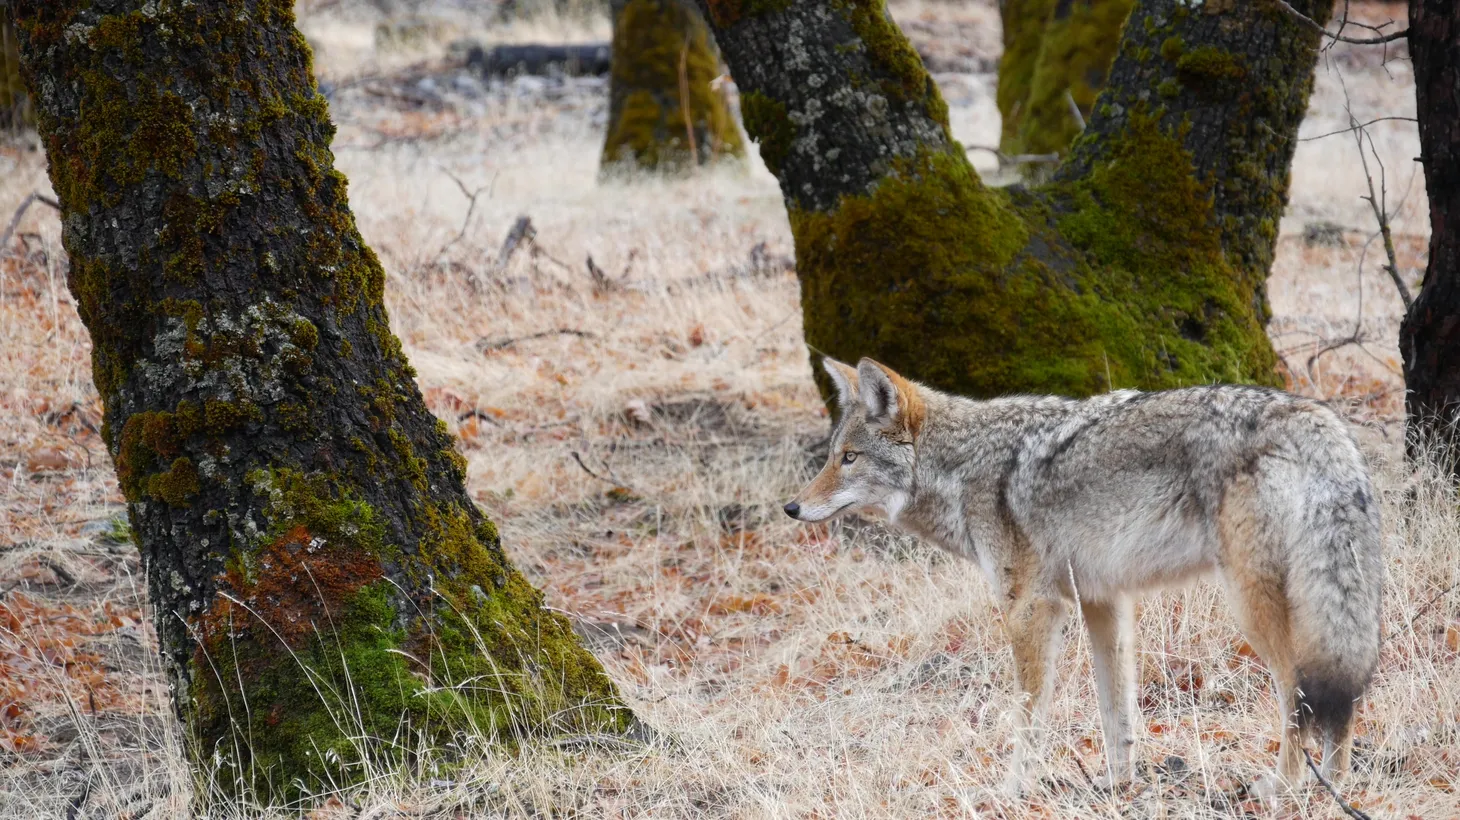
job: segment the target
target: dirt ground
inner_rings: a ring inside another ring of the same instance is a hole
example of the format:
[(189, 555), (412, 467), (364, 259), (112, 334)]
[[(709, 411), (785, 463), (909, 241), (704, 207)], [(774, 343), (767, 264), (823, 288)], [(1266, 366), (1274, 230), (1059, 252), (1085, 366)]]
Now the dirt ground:
[[(301, 19), (340, 130), (334, 147), (362, 233), (386, 265), (389, 310), (429, 405), (459, 436), (472, 495), (498, 523), (512, 558), (577, 625), (636, 712), (663, 735), (646, 746), (544, 743), (502, 754), (486, 748), (460, 772), (375, 772), (370, 784), (313, 812), (310, 817), (620, 816), (851, 817), (873, 816), (1222, 817), (1262, 811), (1234, 790), (1270, 765), (1277, 739), (1270, 685), (1211, 584), (1147, 599), (1139, 626), (1143, 780), (1133, 795), (1110, 796), (1087, 785), (1104, 766), (1087, 645), (1072, 628), (1060, 664), (1048, 749), (1030, 800), (1011, 804), (999, 792), (1014, 696), (998, 613), (975, 567), (868, 523), (796, 526), (778, 508), (817, 467), (809, 454), (828, 431), (804, 349), (789, 229), (775, 180), (756, 159), (678, 180), (597, 180), (608, 89), (601, 78), (526, 78), (487, 82), (462, 68), (453, 41), (590, 41), (607, 37), (607, 21), (543, 15), (500, 25), (469, 5), (406, 4), (385, 17), (383, 3), (301, 3)], [(187, 817), (193, 782), (156, 660), (141, 571), (104, 444), (86, 334), (65, 286), (66, 264), (55, 211), (35, 203), (0, 256), (0, 813), (10, 817)], [(1364, 168), (1348, 118), (1413, 117), (1413, 80), (1403, 51), (1340, 47), (1325, 52), (1293, 172), (1291, 198), (1270, 283), (1272, 334), (1296, 391), (1332, 400), (1360, 429), (1386, 501), (1386, 636), (1379, 674), (1361, 712), (1356, 772), (1342, 789), (1374, 817), (1460, 817), (1460, 534), (1455, 493), (1432, 469), (1405, 466), (1397, 331), (1403, 306), (1385, 273)], [(954, 131), (984, 174), (996, 177), (997, 112), (993, 100), (1000, 23), (993, 3), (893, 0), (892, 12), (930, 62), (951, 107)], [(1415, 288), (1424, 265), (1427, 224), (1414, 123), (1398, 118), (1368, 127), (1367, 162), (1393, 224), (1401, 277)], [(50, 192), (33, 134), (0, 145), (0, 230), (29, 192)], [(1291, 817), (1341, 816), (1331, 797), (1315, 789), (1278, 813)], [(502, 261), (502, 241), (520, 217), (531, 219), (532, 239)], [(228, 806), (208, 816), (287, 816), (287, 811)], [(1402, 5), (1363, 5), (1367, 19), (1403, 19)]]

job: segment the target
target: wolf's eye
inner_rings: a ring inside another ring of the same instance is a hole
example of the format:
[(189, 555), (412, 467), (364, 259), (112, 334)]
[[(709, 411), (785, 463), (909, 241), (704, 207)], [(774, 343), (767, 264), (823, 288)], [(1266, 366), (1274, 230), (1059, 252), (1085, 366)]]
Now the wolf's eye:
[(849, 451), (844, 453), (841, 464), (846, 465), (850, 465), (856, 460), (858, 453)]

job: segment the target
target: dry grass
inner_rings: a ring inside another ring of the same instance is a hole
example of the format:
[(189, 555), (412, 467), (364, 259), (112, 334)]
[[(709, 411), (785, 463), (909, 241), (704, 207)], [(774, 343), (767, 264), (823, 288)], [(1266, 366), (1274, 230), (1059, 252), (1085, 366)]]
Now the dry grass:
[[(389, 307), (430, 406), (460, 435), (472, 494), (499, 523), (514, 559), (581, 628), (637, 712), (664, 736), (643, 748), (528, 746), (512, 757), (485, 753), (451, 776), (383, 771), (368, 786), (321, 809), (314, 817), (447, 817), (485, 815), (862, 816), (1228, 816), (1257, 808), (1222, 794), (1268, 767), (1276, 740), (1269, 687), (1210, 585), (1150, 598), (1141, 613), (1141, 704), (1150, 732), (1139, 752), (1150, 774), (1138, 795), (1112, 799), (1083, 786), (1103, 766), (1087, 647), (1074, 629), (1062, 659), (1042, 782), (1028, 804), (1007, 804), (998, 795), (1013, 695), (996, 609), (974, 567), (872, 526), (798, 527), (777, 510), (812, 469), (807, 452), (827, 429), (802, 346), (796, 278), (773, 263), (792, 250), (778, 189), (763, 168), (718, 170), (687, 181), (597, 185), (595, 178), (605, 93), (600, 83), (517, 84), (452, 96), (440, 108), (400, 111), (357, 86), (335, 95), (339, 156), (362, 232), (387, 264)], [(0, 812), (15, 816), (185, 817), (192, 783), (156, 667), (135, 551), (105, 536), (122, 505), (100, 438), (85, 335), (63, 284), (65, 264), (54, 214), (35, 210), (0, 264)], [(1434, 469), (1408, 470), (1399, 459), (1398, 302), (1370, 247), (1361, 285), (1355, 270), (1371, 226), (1352, 142), (1336, 136), (1302, 146), (1273, 278), (1274, 334), (1295, 372), (1295, 389), (1336, 399), (1362, 427), (1384, 491), (1388, 569), (1384, 658), (1361, 718), (1359, 767), (1346, 792), (1378, 817), (1460, 815), (1460, 524), (1455, 493)], [(1305, 135), (1344, 126), (1340, 71), (1359, 117), (1413, 113), (1407, 65), (1342, 51), (1321, 74)], [(389, 71), (430, 54), (378, 55), (359, 32), (372, 21), (323, 5), (306, 23), (332, 80)], [(996, 18), (989, 6), (895, 5), (919, 44), (992, 59), (996, 38), (939, 41), (949, 31), (978, 32)], [(992, 143), (998, 131), (990, 75), (943, 74), (956, 132), (966, 143)], [(44, 179), (42, 158), (19, 145), (0, 149), (0, 218)], [(1417, 148), (1412, 124), (1374, 126), (1393, 192), (1405, 190)], [(1426, 226), (1419, 180), (1394, 219), (1407, 277), (1422, 267)], [(520, 213), (532, 216), (537, 246), (494, 268), (499, 242)], [(1315, 342), (1349, 335), (1358, 319), (1369, 341), (1309, 361)], [(1335, 816), (1331, 800), (1315, 792), (1284, 812), (1293, 817)], [(1305, 241), (1306, 226), (1326, 220), (1349, 230), (1334, 241)], [(480, 194), (473, 216), (452, 175)], [(283, 813), (229, 808), (221, 816), (272, 816)], [(584, 261), (589, 255), (612, 281), (595, 280)]]

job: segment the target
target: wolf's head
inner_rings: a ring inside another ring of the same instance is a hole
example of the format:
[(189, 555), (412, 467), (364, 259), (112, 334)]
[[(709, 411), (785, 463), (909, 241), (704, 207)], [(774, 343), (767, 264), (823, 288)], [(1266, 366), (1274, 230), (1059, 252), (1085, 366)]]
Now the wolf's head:
[(894, 520), (911, 495), (913, 482), (914, 442), (923, 424), (924, 406), (917, 385), (869, 358), (863, 358), (856, 368), (826, 357), (822, 364), (837, 388), (840, 420), (832, 435), (828, 461), (813, 481), (783, 508), (790, 517), (809, 522), (824, 521), (846, 511), (879, 512)]

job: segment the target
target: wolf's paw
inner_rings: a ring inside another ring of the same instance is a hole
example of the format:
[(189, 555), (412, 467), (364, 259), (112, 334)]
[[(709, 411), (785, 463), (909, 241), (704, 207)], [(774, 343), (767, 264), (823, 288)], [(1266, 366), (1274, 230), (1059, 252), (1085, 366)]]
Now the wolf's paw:
[(1246, 790), (1247, 794), (1260, 800), (1264, 803), (1271, 805), (1291, 792), (1291, 787), (1275, 772), (1269, 772), (1251, 783)]
[(1126, 772), (1122, 774), (1113, 774), (1109, 772), (1092, 775), (1091, 781), (1095, 789), (1101, 792), (1117, 794), (1129, 793), (1135, 786), (1134, 772)]
[(1006, 799), (1017, 802), (1024, 798), (1026, 787), (1026, 778), (1022, 772), (1016, 771), (1011, 771), (1006, 774), (1002, 783), (1001, 790)]

